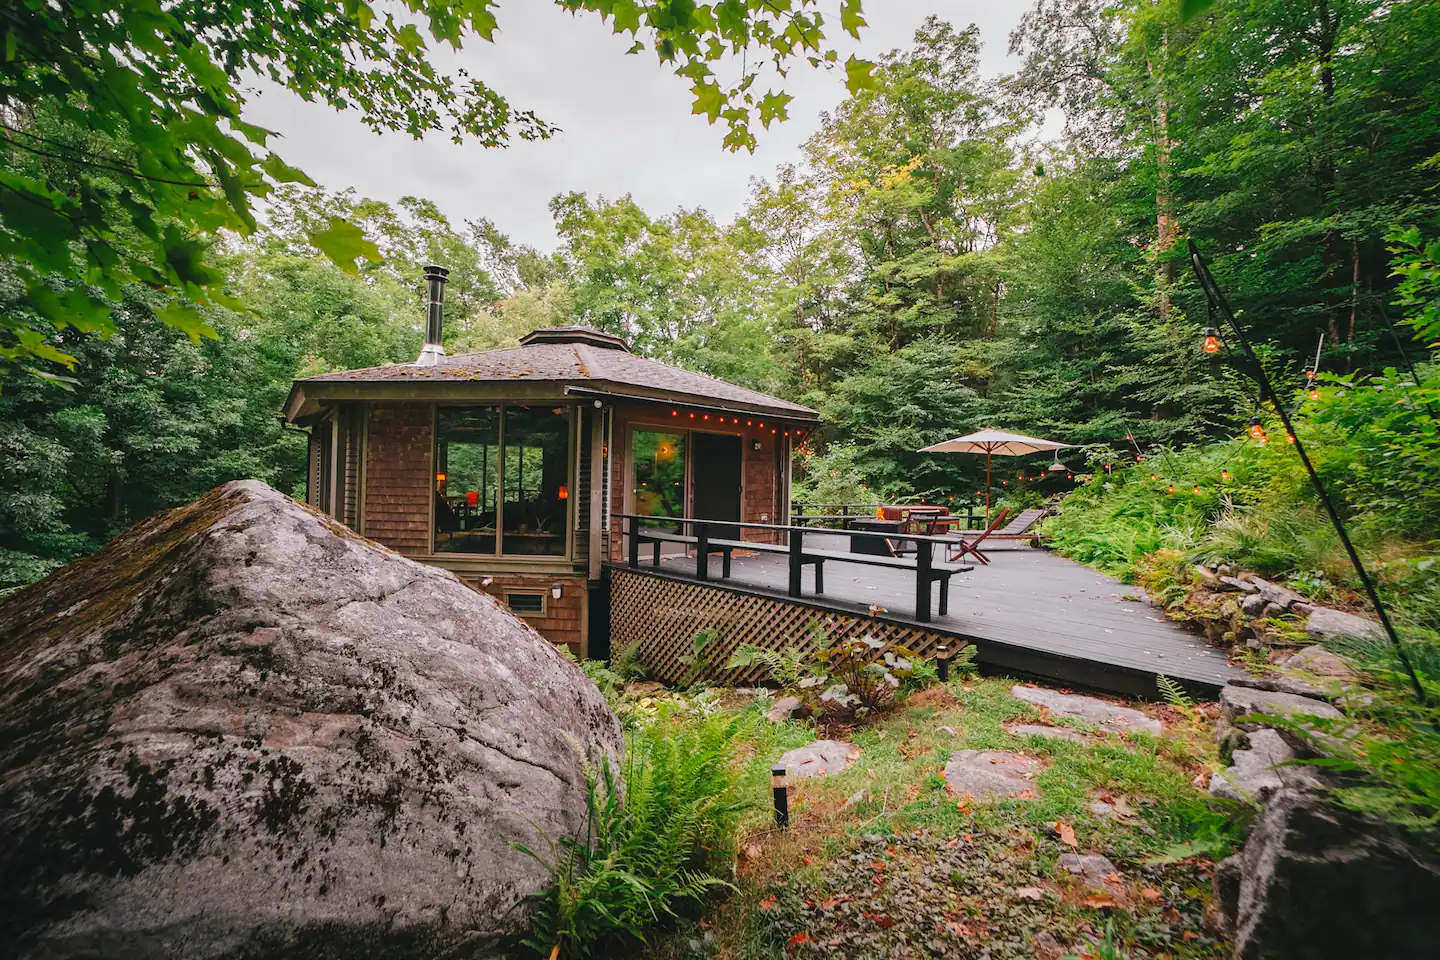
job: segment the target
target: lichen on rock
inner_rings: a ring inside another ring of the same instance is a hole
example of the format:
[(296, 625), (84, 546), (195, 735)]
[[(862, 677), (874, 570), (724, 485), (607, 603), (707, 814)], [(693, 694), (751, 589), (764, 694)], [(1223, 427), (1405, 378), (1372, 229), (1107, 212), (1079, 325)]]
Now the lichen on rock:
[(193, 503), (150, 519), (97, 553), (0, 602), (0, 896), (5, 901), (0, 937), (18, 958), (330, 956), (432, 956), (459, 944), (469, 956), (525, 923), (524, 898), (546, 885), (544, 869), (514, 848), (583, 833), (585, 764), (620, 756), (620, 727), (595, 687), (549, 643), (490, 598), (443, 571), (404, 559), (255, 481), (226, 484)]

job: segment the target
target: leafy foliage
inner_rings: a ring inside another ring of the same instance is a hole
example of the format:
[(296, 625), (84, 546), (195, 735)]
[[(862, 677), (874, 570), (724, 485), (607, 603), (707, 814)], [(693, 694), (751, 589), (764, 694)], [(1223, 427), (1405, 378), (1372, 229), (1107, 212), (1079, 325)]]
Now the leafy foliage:
[(735, 652), (727, 664), (727, 670), (764, 664), (770, 671), (772, 678), (790, 695), (797, 697), (811, 714), (862, 719), (890, 707), (903, 683), (916, 674), (918, 660), (906, 647), (866, 636), (830, 643), (817, 626), (814, 651), (791, 648), (782, 652), (768, 651), (751, 644), (744, 645)]
[[(374, 130), (473, 138), (488, 146), (551, 136), (555, 127), (461, 70), (448, 75), (432, 63), (430, 46), (496, 39), (497, 2), (406, 2), (381, 10), (366, 2), (254, 3), (132, 0), (100, 17), (89, 6), (26, 1), (8, 21), (0, 82), (4, 121), (0, 256), (9, 260), (23, 289), (19, 309), (0, 315), (0, 361), (76, 363), (47, 339), (46, 329), (114, 332), (110, 309), (127, 284), (141, 284), (167, 296), (158, 318), (194, 337), (211, 332), (196, 307), (205, 304), (237, 305), (224, 290), (224, 274), (207, 261), (208, 241), (222, 230), (246, 234), (257, 228), (255, 208), (283, 184), (314, 184), (267, 147), (274, 133), (242, 120), (244, 94), (236, 78), (256, 75), (339, 109), (356, 109)], [(691, 84), (696, 113), (725, 122), (727, 147), (753, 149), (752, 116), (767, 126), (784, 115), (785, 94), (755, 87), (764, 69), (781, 70), (797, 56), (825, 69), (840, 67), (816, 0), (779, 4), (725, 3), (715, 7), (644, 0), (567, 0), (559, 5), (573, 12), (599, 13), (616, 33), (636, 37), (631, 53), (647, 48)], [(307, 225), (306, 238), (314, 248), (353, 274), (358, 260), (379, 261), (381, 251), (356, 223), (337, 216)], [(871, 65), (852, 56), (843, 67), (852, 93), (872, 85)], [(734, 81), (720, 81), (710, 64), (746, 51), (745, 68)], [(858, 0), (845, 0), (841, 28), (855, 36), (864, 24)]]
[(548, 858), (522, 845), (519, 849), (540, 861), (550, 873), (552, 885), (540, 898), (527, 944), (545, 956), (557, 945), (565, 958), (607, 954), (607, 950), (626, 941), (645, 940), (647, 929), (727, 884), (719, 875), (733, 854), (737, 818), (744, 807), (735, 790), (735, 776), (729, 765), (730, 746), (741, 721), (734, 717), (716, 716), (691, 722), (639, 728), (628, 737), (622, 772), (617, 773), (607, 761), (587, 776), (585, 838), (553, 842)]

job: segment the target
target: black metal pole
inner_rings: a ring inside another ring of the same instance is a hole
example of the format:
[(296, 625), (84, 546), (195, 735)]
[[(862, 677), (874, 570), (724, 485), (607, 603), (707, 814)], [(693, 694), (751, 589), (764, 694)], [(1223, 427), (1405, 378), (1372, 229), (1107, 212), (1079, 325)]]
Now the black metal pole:
[(1377, 613), (1388, 638), (1407, 673), (1419, 702), (1426, 703), (1425, 693), (1401, 640), (1379, 596), (1374, 583), (1353, 545), (1345, 525), (1293, 427), (1290, 417), (1274, 391), (1273, 385), (1219, 288), (1193, 239), (1187, 240), (1192, 266), (1208, 300), (1222, 313), (1253, 368), (1252, 375), (1260, 386), (1263, 398), (1270, 400), (1287, 432), (1287, 438), (1294, 438), (1293, 445), (1337, 533), (1373, 607)]
[(787, 828), (789, 822), (787, 769), (782, 766), (773, 766), (772, 771), (772, 785), (775, 823), (777, 827), (783, 829)]
[(946, 683), (949, 679), (949, 656), (948, 647), (942, 644), (937, 646), (936, 651), (936, 657), (938, 678), (941, 683)]

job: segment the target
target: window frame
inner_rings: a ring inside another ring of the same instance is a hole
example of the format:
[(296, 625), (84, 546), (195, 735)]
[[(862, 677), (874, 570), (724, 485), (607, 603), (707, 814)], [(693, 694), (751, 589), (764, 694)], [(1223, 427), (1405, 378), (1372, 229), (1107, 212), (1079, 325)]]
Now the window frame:
[[(439, 431), (441, 411), (446, 409), (467, 408), (493, 409), (497, 415), (497, 448), (499, 452), (496, 474), (496, 547), (493, 553), (457, 552), (440, 552), (436, 550), (435, 512), (432, 506), (429, 526), (430, 556), (451, 560), (497, 560), (546, 564), (565, 564), (573, 561), (575, 543), (576, 501), (576, 405), (571, 402), (532, 402), (520, 403), (473, 401), (435, 404), (432, 411), (432, 468), (428, 481), (433, 499), (440, 458)], [(506, 422), (505, 409), (512, 408), (565, 408), (567, 449), (566, 454), (566, 485), (570, 495), (565, 499), (564, 550), (562, 554), (512, 554), (503, 552)]]

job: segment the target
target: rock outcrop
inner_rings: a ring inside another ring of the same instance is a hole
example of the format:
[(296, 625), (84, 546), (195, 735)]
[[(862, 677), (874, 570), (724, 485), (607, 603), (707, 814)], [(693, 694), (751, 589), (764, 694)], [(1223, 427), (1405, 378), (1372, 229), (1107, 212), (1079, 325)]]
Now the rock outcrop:
[(1407, 835), (1393, 825), (1341, 808), (1319, 791), (1286, 789), (1277, 793), (1258, 818), (1241, 853), (1223, 862), (1215, 874), (1215, 890), (1225, 924), (1232, 933), (1236, 960), (1316, 960), (1320, 958), (1383, 957), (1389, 960), (1416, 960), (1433, 957), (1440, 938), (1440, 915), (1433, 906), (1440, 897), (1440, 856), (1432, 846)]
[(545, 838), (577, 837), (584, 831), (584, 763), (620, 756), (620, 728), (595, 687), (551, 645), (495, 602), (445, 572), (401, 558), (257, 482), (236, 482), (146, 522), (103, 549), (0, 602), (0, 904), (0, 939), (15, 958), (307, 958), (483, 956), (496, 936), (515, 932), (525, 924), (524, 898), (547, 885), (545, 869), (513, 845), (549, 850)]

